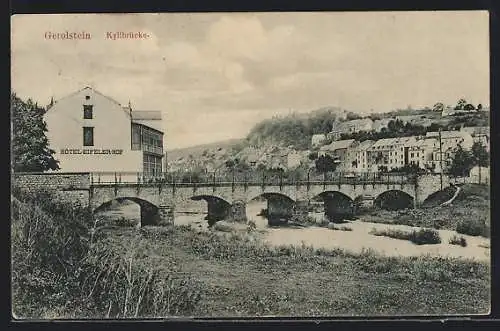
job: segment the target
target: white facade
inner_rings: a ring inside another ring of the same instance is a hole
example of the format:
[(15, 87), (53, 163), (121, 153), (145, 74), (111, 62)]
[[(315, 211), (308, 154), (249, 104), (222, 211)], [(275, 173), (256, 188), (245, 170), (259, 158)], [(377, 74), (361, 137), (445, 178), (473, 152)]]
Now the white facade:
[(367, 140), (362, 142), (354, 149), (355, 157), (355, 164), (354, 166), (353, 164), (352, 171), (357, 172), (369, 172), (370, 170), (370, 164), (368, 156), (368, 149), (376, 142), (369, 140)]
[(423, 137), (420, 137), (414, 141), (412, 141), (407, 144), (408, 150), (408, 165), (415, 165), (422, 169), (437, 169), (434, 161), (434, 153), (436, 149), (439, 145), (437, 139), (433, 138), (424, 139)]
[[(441, 131), (441, 142), (443, 151), (451, 151), (456, 149), (460, 145), (464, 149), (469, 151), (472, 147), (474, 141), (470, 133), (462, 131)], [(439, 132), (427, 132), (426, 137), (439, 139)]]
[[(143, 123), (133, 123), (132, 113), (141, 113), (124, 106), (89, 87), (87, 87), (55, 102), (47, 111), (44, 118), (47, 124), (49, 144), (51, 148), (55, 150), (55, 157), (59, 162), (60, 171), (67, 172), (79, 172), (83, 171), (96, 172), (143, 172), (152, 162), (158, 170), (156, 163), (159, 159), (160, 173), (162, 168), (163, 158), (163, 133), (157, 129), (148, 127)], [(144, 121), (156, 121), (147, 116), (139, 116)], [(134, 140), (132, 127), (136, 128)], [(148, 130), (152, 132), (151, 136), (146, 135)], [(150, 137), (158, 137), (156, 140)], [(146, 152), (145, 147), (150, 150)]]
[(367, 151), (367, 155), (370, 165), (370, 171), (379, 171), (381, 167), (385, 167), (389, 170), (402, 167), (408, 163), (408, 145), (412, 143), (412, 141), (416, 140), (416, 137), (402, 137), (400, 138), (393, 138), (381, 139), (375, 142)]

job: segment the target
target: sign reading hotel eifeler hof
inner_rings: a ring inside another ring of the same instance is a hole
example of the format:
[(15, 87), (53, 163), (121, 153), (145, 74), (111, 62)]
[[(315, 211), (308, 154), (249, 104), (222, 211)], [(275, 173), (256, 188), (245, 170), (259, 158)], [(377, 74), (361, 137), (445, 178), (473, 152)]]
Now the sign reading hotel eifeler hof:
[(490, 311), (489, 50), (488, 11), (421, 12), (324, 12), (71, 15), (16, 15), (12, 17), (12, 181), (12, 313), (17, 319), (220, 317), (275, 317), (438, 315), (486, 314)]
[(123, 153), (123, 149), (73, 149), (65, 148), (67, 149), (62, 149), (60, 150), (60, 154), (97, 154), (101, 155), (104, 154), (109, 154), (118, 155)]

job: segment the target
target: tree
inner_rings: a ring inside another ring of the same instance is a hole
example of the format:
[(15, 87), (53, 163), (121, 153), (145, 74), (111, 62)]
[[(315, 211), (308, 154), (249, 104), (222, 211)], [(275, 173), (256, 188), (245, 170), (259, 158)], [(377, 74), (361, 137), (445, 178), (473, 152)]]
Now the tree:
[(468, 111), (472, 111), (476, 109), (475, 108), (474, 105), (473, 105), (469, 103), (465, 105), (463, 109)]
[(449, 170), (450, 174), (457, 177), (462, 176), (468, 176), (474, 164), (474, 157), (469, 151), (465, 150), (459, 145), (452, 160)]
[(322, 172), (332, 172), (336, 170), (337, 164), (333, 158), (331, 156), (327, 155), (322, 155), (317, 158), (315, 162), (316, 167), (317, 171)]
[(433, 111), (440, 112), (442, 112), (444, 109), (444, 104), (441, 102), (437, 102), (433, 107)]
[(482, 110), (483, 106), (482, 108), (482, 104), (478, 104), (477, 106), (477, 110)]
[(309, 153), (308, 158), (310, 158), (308, 159), (312, 161), (317, 159), (318, 157), (318, 152), (316, 151), (312, 151), (314, 152)]
[(489, 160), (489, 154), (484, 145), (480, 142), (475, 142), (473, 145), (471, 150), (473, 159), (474, 159), (474, 164), (479, 166), (481, 167), (485, 167), (489, 166), (490, 161)]
[(48, 138), (46, 136), (47, 129), (46, 124), (43, 119), (45, 109), (39, 106), (30, 99), (24, 101), (11, 92), (11, 108), (12, 130), (11, 138), (12, 148), (12, 167), (15, 172), (34, 172), (59, 169), (58, 161), (52, 155), (56, 152), (49, 148)]
[(463, 110), (465, 106), (467, 103), (467, 101), (463, 98), (462, 98), (458, 100), (457, 104), (454, 109), (457, 110)]

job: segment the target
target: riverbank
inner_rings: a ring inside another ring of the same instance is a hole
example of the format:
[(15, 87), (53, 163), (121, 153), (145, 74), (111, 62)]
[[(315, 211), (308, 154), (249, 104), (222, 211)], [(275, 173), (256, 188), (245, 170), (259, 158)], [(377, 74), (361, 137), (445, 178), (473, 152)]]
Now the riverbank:
[(358, 219), (365, 222), (401, 225), (414, 226), (455, 231), (459, 229), (459, 225), (473, 224), (483, 228), (480, 233), (485, 237), (489, 237), (490, 227), (490, 187), (486, 185), (472, 184), (465, 184), (460, 187), (461, 189), (458, 195), (452, 203), (445, 206), (440, 206), (440, 203), (447, 201), (453, 194), (454, 190), (446, 190), (443, 192), (438, 192), (433, 199), (429, 199), (420, 209), (408, 209), (396, 211), (378, 210), (371, 211), (358, 215)]
[[(101, 227), (99, 222), (91, 221), (85, 211), (76, 211), (72, 206), (57, 206), (46, 196), (31, 201), (17, 202), (12, 224), (13, 250), (13, 296), (14, 312), (17, 317), (44, 318), (111, 318), (187, 316), (206, 317), (313, 316), (351, 316), (484, 314), (488, 312), (490, 299), (490, 263), (476, 259), (426, 256), (383, 256), (368, 248), (357, 252), (335, 247), (314, 247), (306, 243), (294, 244), (266, 243), (260, 230), (248, 231), (244, 228), (206, 231), (186, 226), (136, 228), (119, 226), (114, 228)], [(360, 229), (345, 231), (317, 228), (326, 233), (335, 233), (342, 237), (361, 233)], [(311, 228), (293, 230), (318, 231)], [(284, 229), (268, 229), (270, 233)]]

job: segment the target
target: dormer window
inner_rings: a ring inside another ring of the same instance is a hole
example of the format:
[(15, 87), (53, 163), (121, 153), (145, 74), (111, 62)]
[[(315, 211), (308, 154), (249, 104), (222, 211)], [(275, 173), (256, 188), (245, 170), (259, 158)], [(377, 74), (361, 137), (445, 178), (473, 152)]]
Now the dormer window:
[(92, 119), (93, 117), (93, 106), (91, 105), (84, 105), (83, 107), (84, 115), (84, 119)]

